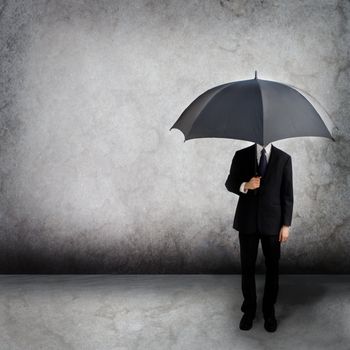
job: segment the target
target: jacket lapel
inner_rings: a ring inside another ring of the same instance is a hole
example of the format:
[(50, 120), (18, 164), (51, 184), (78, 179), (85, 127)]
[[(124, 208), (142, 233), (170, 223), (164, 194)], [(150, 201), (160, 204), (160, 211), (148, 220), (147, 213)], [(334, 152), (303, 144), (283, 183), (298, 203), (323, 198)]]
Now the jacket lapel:
[(251, 176), (255, 176), (257, 171), (258, 171), (257, 153), (257, 146), (255, 142), (254, 144), (250, 146), (250, 156), (249, 163), (252, 168), (251, 174), (254, 174)]

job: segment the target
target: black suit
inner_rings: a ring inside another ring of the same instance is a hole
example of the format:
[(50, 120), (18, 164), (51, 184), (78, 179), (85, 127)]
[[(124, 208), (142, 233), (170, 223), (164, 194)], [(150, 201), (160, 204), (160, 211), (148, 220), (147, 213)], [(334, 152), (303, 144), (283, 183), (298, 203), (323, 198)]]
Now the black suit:
[(225, 184), (228, 191), (238, 194), (239, 198), (233, 223), (233, 228), (239, 231), (242, 278), (242, 290), (244, 298), (241, 310), (255, 316), (257, 303), (255, 281), (255, 268), (259, 239), (261, 239), (266, 268), (265, 285), (262, 310), (265, 318), (274, 313), (274, 305), (277, 301), (280, 248), (279, 233), (282, 225), (290, 226), (292, 221), (293, 197), (292, 161), (290, 155), (271, 144), (271, 151), (265, 174), (260, 180), (260, 187), (254, 190), (250, 190), (246, 193), (241, 193), (240, 188), (242, 182), (247, 182), (255, 175), (255, 171), (258, 167), (256, 154), (258, 146), (254, 145), (236, 151), (231, 164), (230, 173)]
[(257, 161), (256, 150), (256, 144), (236, 151), (231, 164), (230, 173), (225, 184), (227, 190), (239, 195), (236, 211), (233, 223), (233, 228), (246, 234), (258, 232), (263, 235), (273, 235), (278, 234), (282, 225), (290, 226), (292, 221), (293, 197), (292, 163), (290, 155), (271, 144), (271, 151), (265, 174), (260, 180), (260, 187), (255, 190), (248, 190), (247, 194), (240, 192), (239, 188), (242, 182), (250, 180), (255, 174), (255, 168)]

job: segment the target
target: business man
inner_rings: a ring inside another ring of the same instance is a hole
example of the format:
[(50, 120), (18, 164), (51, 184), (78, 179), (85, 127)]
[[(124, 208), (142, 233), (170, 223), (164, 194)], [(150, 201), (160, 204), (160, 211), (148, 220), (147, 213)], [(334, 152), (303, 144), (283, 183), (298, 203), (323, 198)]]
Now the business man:
[(240, 329), (249, 330), (252, 326), (256, 313), (257, 302), (255, 280), (255, 269), (259, 240), (261, 241), (266, 267), (264, 292), (262, 310), (264, 318), (264, 328), (271, 333), (277, 329), (277, 323), (274, 306), (277, 298), (279, 283), (279, 272), (280, 244), (288, 239), (290, 226), (292, 221), (293, 201), (292, 161), (290, 155), (270, 143), (264, 147), (256, 143), (248, 147), (236, 151), (231, 164), (230, 173), (225, 184), (227, 190), (238, 195), (239, 197), (233, 223), (233, 228), (239, 231), (240, 252), (242, 277), (241, 284), (244, 299), (240, 310), (244, 313), (240, 323)]

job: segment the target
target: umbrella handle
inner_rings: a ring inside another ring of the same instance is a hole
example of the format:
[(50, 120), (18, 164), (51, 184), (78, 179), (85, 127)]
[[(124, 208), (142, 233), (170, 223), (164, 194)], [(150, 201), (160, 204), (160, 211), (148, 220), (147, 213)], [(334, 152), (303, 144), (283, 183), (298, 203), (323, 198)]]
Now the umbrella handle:
[[(258, 191), (259, 188), (255, 188), (253, 191), (254, 195), (257, 195)], [(259, 176), (260, 175), (256, 172), (255, 171), (255, 176)]]
[[(253, 176), (258, 176), (257, 167), (256, 156), (254, 159), (254, 171), (255, 175)], [(259, 188), (257, 188), (253, 190), (253, 194), (256, 195), (257, 195), (258, 189)]]

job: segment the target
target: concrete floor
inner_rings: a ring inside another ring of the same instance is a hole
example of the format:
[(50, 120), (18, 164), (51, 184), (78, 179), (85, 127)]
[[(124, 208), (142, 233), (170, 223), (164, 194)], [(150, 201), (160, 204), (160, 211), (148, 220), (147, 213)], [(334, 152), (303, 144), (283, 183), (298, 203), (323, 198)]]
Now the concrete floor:
[(263, 275), (257, 275), (258, 313), (252, 329), (248, 331), (241, 331), (238, 325), (242, 314), (240, 310), (242, 299), (241, 294), (240, 275), (0, 275), (0, 349), (85, 349), (209, 349), (309, 349), (325, 349), (350, 350), (350, 275), (280, 275), (280, 290), (275, 312), (280, 326), (274, 334), (264, 331), (261, 310), (261, 302), (263, 287)]

